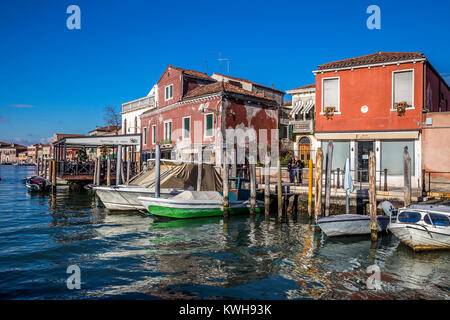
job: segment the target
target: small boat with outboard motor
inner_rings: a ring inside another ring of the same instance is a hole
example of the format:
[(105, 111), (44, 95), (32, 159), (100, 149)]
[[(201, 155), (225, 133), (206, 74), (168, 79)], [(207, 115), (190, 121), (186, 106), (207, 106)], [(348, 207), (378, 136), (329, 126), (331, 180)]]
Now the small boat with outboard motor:
[(41, 176), (31, 176), (25, 180), (25, 184), (29, 192), (30, 191), (34, 191), (32, 192), (39, 191), (49, 191), (51, 186), (51, 185), (50, 181)]
[[(320, 228), (328, 237), (339, 236), (360, 235), (371, 234), (370, 225), (370, 215), (351, 214), (349, 213), (350, 209), (349, 200), (350, 194), (354, 190), (350, 173), (349, 160), (347, 157), (345, 166), (344, 183), (344, 188), (346, 191), (346, 213), (344, 214), (334, 215), (318, 219), (317, 224)], [(378, 232), (386, 231), (392, 215), (396, 215), (396, 211), (391, 203), (386, 201), (382, 203), (382, 207), (386, 215), (377, 215), (377, 226)]]
[[(223, 192), (213, 191), (185, 191), (171, 198), (137, 197), (142, 204), (152, 215), (173, 218), (194, 218), (218, 216), (223, 215)], [(229, 215), (247, 214), (250, 213), (250, 190), (245, 186), (249, 185), (249, 181), (245, 179), (237, 177), (229, 178)], [(260, 213), (264, 207), (264, 202), (256, 199), (255, 213)]]
[(388, 226), (388, 230), (394, 234), (402, 243), (410, 247), (415, 251), (421, 251), (443, 249), (450, 249), (450, 206), (427, 204), (414, 204), (407, 207), (400, 208), (397, 217)]

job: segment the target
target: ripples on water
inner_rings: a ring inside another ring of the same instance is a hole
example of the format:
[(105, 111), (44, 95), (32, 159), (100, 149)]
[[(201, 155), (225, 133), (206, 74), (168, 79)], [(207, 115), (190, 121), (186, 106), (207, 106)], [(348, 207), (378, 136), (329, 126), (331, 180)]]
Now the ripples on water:
[[(368, 236), (332, 239), (326, 239), (321, 233), (315, 232), (307, 220), (299, 216), (280, 224), (275, 222), (274, 216), (267, 219), (262, 216), (251, 217), (247, 216), (232, 217), (227, 222), (220, 218), (207, 218), (187, 220), (161, 220), (138, 213), (120, 214), (109, 214), (92, 194), (85, 192), (58, 191), (57, 195), (28, 193), (21, 180), (35, 171), (32, 167), (2, 166), (0, 186), (0, 299), (72, 299), (89, 298), (166, 299), (189, 298), (200, 299), (383, 299), (450, 299), (450, 252), (434, 252), (416, 253), (401, 244), (391, 234), (382, 234), (377, 246), (372, 246)], [(366, 286), (366, 267), (376, 263), (381, 269), (381, 290), (368, 290)], [(81, 290), (69, 290), (66, 285), (67, 267), (76, 263), (81, 269)]]

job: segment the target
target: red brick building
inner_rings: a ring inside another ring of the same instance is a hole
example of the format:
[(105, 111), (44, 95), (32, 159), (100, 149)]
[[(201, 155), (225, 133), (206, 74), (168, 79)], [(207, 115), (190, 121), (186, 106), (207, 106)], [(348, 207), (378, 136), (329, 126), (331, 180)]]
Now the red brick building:
[[(412, 159), (412, 186), (419, 186), (421, 182), (422, 156), (423, 147), (422, 143), (423, 113), (431, 111), (440, 112), (450, 110), (448, 103), (450, 96), (449, 87), (422, 53), (406, 52), (378, 52), (369, 55), (327, 63), (319, 66), (315, 72), (316, 78), (316, 112), (315, 135), (318, 140), (317, 147), (321, 146), (325, 149), (329, 139), (334, 141), (333, 168), (344, 168), (345, 159), (350, 157), (352, 170), (357, 170), (353, 178), (367, 180), (368, 157), (370, 150), (376, 154), (377, 170), (388, 169), (388, 184), (403, 186), (403, 174), (402, 153), (405, 146), (407, 147)], [(358, 170), (363, 173), (357, 174)]]
[[(284, 92), (256, 84), (251, 81), (215, 74), (210, 77), (205, 73), (174, 67), (169, 65), (157, 83), (157, 107), (146, 112), (141, 115), (141, 124), (143, 136), (143, 149), (144, 159), (151, 157), (157, 143), (161, 145), (162, 157), (175, 159), (198, 159), (199, 147), (203, 150), (203, 161), (211, 161), (210, 155), (215, 153), (221, 146), (221, 138), (225, 129), (255, 129), (258, 141), (265, 133), (270, 143), (272, 130), (278, 130), (278, 109), (283, 100)], [(191, 149), (191, 145), (195, 145), (195, 149)], [(259, 129), (265, 129), (263, 134)]]

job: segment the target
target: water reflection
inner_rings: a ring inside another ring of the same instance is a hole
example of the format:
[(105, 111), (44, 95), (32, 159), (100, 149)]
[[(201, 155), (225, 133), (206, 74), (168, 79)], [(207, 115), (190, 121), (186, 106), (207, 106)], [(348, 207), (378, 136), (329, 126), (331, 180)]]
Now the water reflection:
[[(372, 244), (369, 236), (337, 238), (328, 238), (314, 229), (306, 215), (288, 214), (284, 223), (277, 223), (275, 214), (269, 217), (263, 215), (208, 218), (184, 220), (163, 220), (137, 213), (109, 214), (91, 193), (60, 191), (56, 194), (29, 194), (18, 179), (27, 174), (25, 168), (12, 168), (2, 171), (4, 179), (0, 185), (0, 296), (10, 298), (119, 298), (210, 299), (228, 298), (257, 299), (446, 299), (450, 299), (450, 252), (415, 253), (401, 244), (391, 234), (380, 234), (378, 243)], [(79, 264), (82, 274), (82, 290), (68, 291), (65, 282), (67, 265)], [(367, 266), (377, 264), (381, 271), (381, 290), (368, 290), (366, 286)]]

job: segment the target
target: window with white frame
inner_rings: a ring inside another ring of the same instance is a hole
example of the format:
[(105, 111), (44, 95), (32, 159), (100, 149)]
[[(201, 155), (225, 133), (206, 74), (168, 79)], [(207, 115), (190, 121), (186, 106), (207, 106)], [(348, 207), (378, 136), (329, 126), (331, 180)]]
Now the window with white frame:
[(170, 85), (165, 87), (165, 100), (169, 100), (173, 98), (173, 85)]
[(339, 78), (326, 78), (322, 79), (322, 112), (324, 113), (328, 107), (334, 107), (334, 112), (340, 112), (339, 99)]
[(210, 114), (206, 114), (204, 118), (204, 133), (205, 137), (212, 137), (213, 135), (214, 126), (213, 121), (214, 120), (213, 115), (211, 112)]
[(190, 137), (190, 127), (191, 118), (189, 117), (184, 117), (183, 120), (183, 139), (189, 139)]
[(143, 131), (144, 141), (144, 145), (148, 144), (147, 143), (147, 127), (144, 127), (144, 133)]
[(393, 108), (395, 108), (398, 103), (406, 102), (409, 108), (414, 106), (413, 91), (413, 70), (403, 70), (401, 71), (393, 71), (393, 83), (392, 87), (393, 93)]
[(156, 125), (153, 125), (152, 128), (152, 144), (156, 144)]
[(164, 124), (164, 138), (165, 142), (168, 142), (172, 140), (172, 122), (171, 120), (169, 121), (165, 121)]

